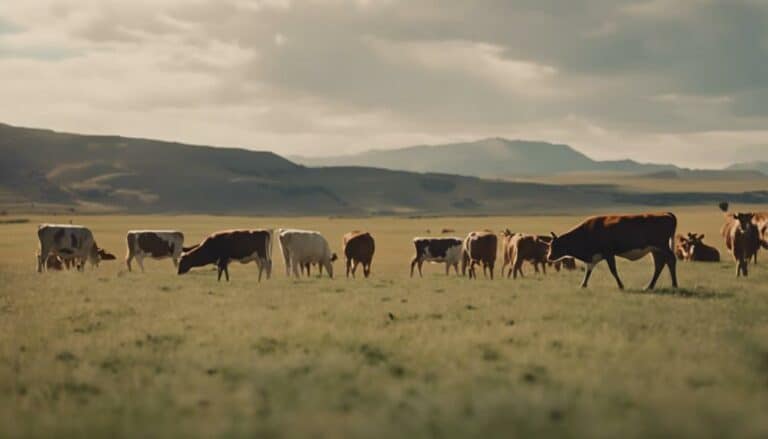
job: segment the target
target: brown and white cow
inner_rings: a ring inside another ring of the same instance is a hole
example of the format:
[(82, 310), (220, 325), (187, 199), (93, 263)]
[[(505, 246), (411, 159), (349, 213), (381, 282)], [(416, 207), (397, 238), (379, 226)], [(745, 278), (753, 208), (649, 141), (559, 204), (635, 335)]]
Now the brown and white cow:
[(720, 252), (715, 248), (703, 243), (704, 235), (702, 234), (688, 233), (685, 241), (688, 243), (688, 249), (686, 255), (686, 261), (703, 262), (720, 262)]
[(50, 255), (54, 255), (60, 257), (68, 267), (73, 266), (82, 271), (86, 261), (95, 267), (102, 260), (115, 260), (114, 256), (97, 246), (92, 233), (88, 228), (79, 225), (59, 224), (41, 224), (38, 228), (38, 235), (40, 246), (37, 256), (38, 262), (37, 266), (38, 272), (42, 272)]
[(423, 237), (415, 237), (413, 241), (416, 253), (411, 262), (410, 269), (410, 274), (413, 278), (414, 271), (414, 267), (418, 267), (419, 276), (422, 276), (422, 266), (424, 262), (437, 263), (445, 263), (445, 267), (446, 275), (448, 275), (450, 267), (453, 266), (457, 276), (459, 272), (458, 268), (459, 264), (462, 260), (462, 240), (456, 237), (437, 238)]
[(675, 255), (678, 260), (687, 260), (690, 247), (690, 243), (687, 237), (680, 234), (676, 234), (674, 242), (674, 251)]
[(655, 267), (652, 279), (646, 289), (653, 289), (663, 268), (668, 267), (672, 280), (673, 287), (677, 288), (676, 264), (677, 260), (671, 247), (674, 239), (677, 222), (675, 215), (671, 213), (654, 214), (596, 216), (587, 219), (561, 236), (553, 235), (548, 256), (548, 260), (555, 261), (567, 256), (571, 256), (588, 264), (581, 287), (585, 288), (596, 264), (605, 259), (620, 289), (624, 288), (616, 270), (616, 256), (634, 261), (652, 253)]
[(333, 262), (338, 258), (336, 254), (332, 252), (326, 239), (317, 231), (294, 229), (278, 229), (278, 238), (285, 261), (287, 275), (290, 276), (291, 268), (295, 278), (300, 276), (299, 270), (307, 269), (308, 276), (311, 264), (318, 264), (321, 277), (323, 268), (325, 268), (330, 278), (333, 278)]
[(748, 276), (748, 267), (749, 263), (756, 255), (761, 244), (759, 232), (754, 220), (754, 213), (728, 213), (728, 203), (721, 203), (720, 207), (725, 213), (725, 222), (721, 229), (721, 234), (725, 241), (726, 247), (733, 256), (737, 264), (737, 269), (736, 273), (737, 277), (744, 276)]
[(530, 262), (538, 273), (538, 265), (541, 265), (543, 271), (546, 275), (547, 254), (549, 250), (549, 243), (534, 235), (518, 233), (510, 236), (505, 242), (505, 254), (503, 270), (509, 263), (510, 267), (506, 277), (512, 276), (516, 280), (518, 273), (522, 278), (523, 274), (522, 267), (524, 262)]
[(346, 275), (348, 278), (351, 272), (354, 278), (358, 264), (362, 264), (364, 276), (368, 278), (371, 271), (371, 265), (375, 249), (375, 241), (371, 234), (367, 232), (353, 231), (343, 235), (343, 247), (346, 260)]
[(493, 280), (494, 272), (494, 267), (497, 255), (498, 239), (495, 233), (488, 231), (475, 231), (469, 233), (464, 240), (462, 250), (462, 275), (466, 273), (467, 264), (469, 267), (469, 279), (477, 278), (477, 274), (475, 269), (475, 265), (482, 265), (484, 276), (488, 276), (486, 270), (490, 271), (490, 279)]
[(173, 230), (133, 230), (128, 232), (126, 237), (127, 243), (126, 265), (129, 271), (132, 271), (131, 263), (134, 258), (144, 273), (143, 258), (148, 257), (158, 259), (171, 258), (175, 267), (178, 267), (178, 260), (184, 250), (183, 246), (184, 238), (183, 233)]
[(256, 229), (253, 230), (230, 230), (217, 232), (208, 236), (200, 244), (189, 251), (181, 254), (178, 266), (178, 275), (188, 273), (191, 268), (214, 264), (218, 267), (218, 278), (219, 282), (223, 271), (229, 282), (228, 264), (233, 260), (244, 264), (255, 260), (259, 270), (259, 282), (262, 277), (262, 273), (266, 271), (267, 280), (271, 277), (272, 265), (272, 230)]

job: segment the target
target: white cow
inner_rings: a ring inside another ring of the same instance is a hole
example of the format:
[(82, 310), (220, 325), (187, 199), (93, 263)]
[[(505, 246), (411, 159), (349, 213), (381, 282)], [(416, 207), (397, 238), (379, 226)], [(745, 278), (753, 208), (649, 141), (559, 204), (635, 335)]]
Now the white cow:
[(181, 232), (174, 230), (134, 230), (127, 233), (127, 247), (126, 264), (129, 271), (132, 271), (131, 262), (134, 258), (141, 269), (142, 273), (144, 271), (143, 260), (146, 256), (155, 259), (172, 258), (174, 267), (178, 267), (178, 260), (183, 250), (184, 236)]
[(77, 225), (41, 224), (38, 228), (38, 236), (40, 243), (40, 248), (37, 257), (37, 272), (42, 272), (50, 255), (60, 256), (64, 261), (71, 261), (80, 270), (84, 269), (84, 264), (87, 260), (92, 266), (97, 266), (101, 260), (112, 260), (116, 258), (97, 246), (92, 233), (88, 228)]
[(290, 276), (291, 269), (297, 278), (300, 276), (299, 271), (304, 266), (316, 263), (321, 267), (321, 274), (323, 266), (331, 278), (333, 277), (333, 267), (332, 263), (337, 259), (337, 255), (331, 252), (330, 246), (327, 241), (319, 232), (313, 231), (294, 229), (278, 229), (278, 236), (286, 267), (286, 275)]

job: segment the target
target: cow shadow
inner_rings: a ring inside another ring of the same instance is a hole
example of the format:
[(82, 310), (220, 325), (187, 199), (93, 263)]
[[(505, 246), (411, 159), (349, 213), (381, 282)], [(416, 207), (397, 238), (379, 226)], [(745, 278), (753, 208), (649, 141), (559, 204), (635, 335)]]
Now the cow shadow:
[(652, 290), (627, 290), (627, 294), (633, 294), (650, 295), (671, 297), (680, 298), (704, 300), (716, 300), (729, 299), (734, 297), (734, 294), (730, 292), (715, 291), (704, 288), (689, 289), (685, 288), (679, 288), (675, 289), (671, 288), (659, 288)]

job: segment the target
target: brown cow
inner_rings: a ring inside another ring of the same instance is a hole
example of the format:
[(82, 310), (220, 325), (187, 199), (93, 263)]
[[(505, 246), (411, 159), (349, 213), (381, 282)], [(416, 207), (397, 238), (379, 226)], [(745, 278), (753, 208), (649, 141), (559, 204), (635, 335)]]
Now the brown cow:
[(646, 289), (653, 289), (663, 268), (667, 266), (671, 275), (673, 287), (677, 289), (676, 265), (677, 261), (672, 246), (678, 219), (671, 213), (655, 214), (598, 216), (591, 217), (559, 237), (554, 232), (548, 256), (548, 260), (555, 261), (567, 256), (571, 256), (588, 264), (581, 287), (585, 288), (596, 264), (605, 259), (620, 289), (624, 288), (616, 270), (616, 256), (635, 261), (650, 253), (652, 253), (655, 267), (653, 277)]
[(497, 251), (498, 240), (496, 235), (492, 232), (488, 231), (479, 231), (475, 232), (470, 232), (464, 240), (462, 248), (462, 275), (466, 274), (467, 265), (469, 265), (469, 279), (477, 278), (475, 267), (476, 264), (482, 265), (484, 276), (488, 276), (486, 270), (490, 271), (490, 279), (493, 280), (494, 274), (493, 274)]
[(245, 263), (256, 261), (259, 269), (259, 281), (261, 280), (262, 272), (266, 270), (267, 279), (271, 276), (272, 230), (232, 230), (217, 232), (207, 237), (196, 247), (190, 251), (182, 254), (178, 266), (178, 275), (187, 273), (192, 268), (216, 263), (218, 270), (218, 279), (220, 282), (222, 271), (229, 282), (228, 265), (233, 260)]
[(748, 277), (748, 267), (749, 263), (755, 256), (760, 246), (760, 238), (758, 230), (754, 220), (755, 215), (752, 213), (728, 213), (728, 203), (721, 203), (720, 208), (726, 213), (725, 218), (725, 223), (721, 229), (721, 234), (725, 241), (726, 247), (733, 256), (737, 264), (737, 269), (736, 273), (737, 277), (743, 276)]
[(704, 234), (688, 233), (686, 240), (689, 244), (689, 247), (686, 256), (686, 261), (709, 262), (720, 262), (720, 252), (715, 248), (703, 243)]
[(538, 274), (538, 265), (541, 265), (542, 271), (546, 274), (547, 253), (549, 248), (549, 244), (537, 238), (537, 236), (519, 233), (508, 237), (505, 241), (505, 254), (503, 271), (507, 264), (511, 265), (506, 277), (512, 276), (515, 280), (518, 274), (523, 278), (522, 264), (527, 261), (532, 264)]
[(354, 278), (358, 264), (362, 264), (363, 268), (364, 277), (368, 278), (370, 274), (372, 260), (375, 250), (375, 243), (373, 237), (367, 232), (353, 231), (343, 235), (343, 247), (346, 260), (346, 275), (348, 278), (351, 272)]

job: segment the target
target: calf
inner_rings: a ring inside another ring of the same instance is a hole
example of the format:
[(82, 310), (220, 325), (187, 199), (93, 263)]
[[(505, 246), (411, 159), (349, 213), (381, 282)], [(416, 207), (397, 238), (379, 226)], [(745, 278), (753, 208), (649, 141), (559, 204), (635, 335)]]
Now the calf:
[(370, 233), (366, 232), (353, 231), (348, 233), (343, 236), (343, 247), (346, 260), (346, 276), (349, 278), (350, 270), (354, 278), (358, 264), (362, 264), (363, 268), (364, 277), (368, 278), (370, 274), (372, 260), (375, 250), (375, 242)]
[(478, 231), (476, 232), (470, 232), (464, 240), (462, 250), (462, 275), (466, 273), (467, 264), (469, 267), (469, 279), (477, 278), (475, 267), (476, 264), (482, 265), (484, 276), (487, 276), (486, 270), (490, 271), (490, 277), (493, 281), (493, 273), (497, 252), (498, 241), (497, 237), (493, 232), (485, 231)]
[(261, 281), (262, 273), (266, 271), (267, 280), (271, 277), (272, 265), (272, 230), (256, 229), (254, 230), (233, 230), (217, 232), (204, 239), (200, 244), (189, 251), (181, 254), (178, 266), (178, 274), (181, 275), (189, 272), (191, 268), (212, 264), (216, 264), (218, 269), (218, 282), (223, 272), (229, 282), (228, 264), (232, 261), (237, 261), (244, 264), (252, 261), (256, 262), (259, 269), (259, 281)]
[(38, 272), (42, 272), (50, 255), (60, 256), (68, 267), (72, 264), (82, 272), (86, 261), (95, 267), (102, 259), (107, 260), (115, 259), (113, 255), (98, 247), (90, 230), (86, 227), (73, 225), (41, 224), (38, 228), (38, 236), (40, 244), (38, 255)]
[(704, 234), (697, 235), (693, 233), (689, 233), (686, 239), (689, 244), (689, 248), (686, 255), (686, 260), (690, 261), (705, 262), (720, 262), (721, 259), (719, 251), (715, 248), (703, 243)]
[(593, 269), (600, 261), (605, 260), (620, 289), (624, 288), (616, 268), (616, 256), (635, 261), (650, 253), (654, 256), (654, 274), (647, 288), (653, 289), (663, 268), (668, 267), (672, 280), (673, 287), (677, 289), (676, 264), (677, 259), (671, 247), (678, 221), (673, 213), (656, 214), (597, 216), (589, 218), (559, 237), (552, 232), (553, 239), (550, 245), (548, 260), (555, 261), (567, 256), (571, 256), (588, 264), (581, 287), (586, 288)]
[(175, 267), (178, 267), (178, 260), (184, 250), (183, 244), (184, 240), (184, 236), (181, 232), (173, 230), (134, 230), (128, 232), (126, 237), (127, 241), (127, 247), (126, 264), (129, 271), (132, 271), (131, 263), (134, 258), (144, 273), (143, 258), (148, 257), (158, 259), (171, 258)]
[(518, 274), (523, 277), (522, 265), (526, 261), (530, 262), (538, 273), (537, 265), (541, 265), (543, 273), (546, 273), (547, 253), (549, 248), (549, 244), (534, 235), (529, 235), (518, 233), (510, 237), (507, 241), (505, 250), (505, 264), (503, 268), (509, 263), (510, 267), (506, 277), (512, 276), (515, 280)]
[(278, 235), (281, 248), (285, 260), (287, 276), (290, 276), (291, 267), (296, 278), (300, 276), (299, 270), (306, 266), (309, 273), (309, 266), (315, 263), (320, 266), (320, 274), (322, 277), (322, 269), (325, 268), (330, 278), (333, 278), (333, 263), (337, 258), (336, 254), (332, 253), (327, 241), (319, 232), (315, 231), (292, 229), (278, 229)]
[(416, 253), (411, 262), (410, 269), (410, 274), (413, 278), (414, 271), (414, 267), (418, 266), (419, 275), (422, 276), (422, 266), (424, 262), (437, 263), (445, 263), (445, 270), (447, 276), (451, 266), (453, 266), (456, 273), (458, 276), (458, 266), (462, 259), (462, 243), (461, 239), (455, 237), (441, 238), (415, 237), (413, 241)]
[(749, 263), (756, 255), (761, 243), (758, 229), (754, 221), (754, 213), (728, 213), (728, 207), (727, 203), (722, 203), (720, 207), (725, 213), (725, 223), (721, 229), (721, 233), (725, 241), (726, 247), (733, 256), (737, 264), (736, 273), (737, 277), (743, 276), (747, 277)]

